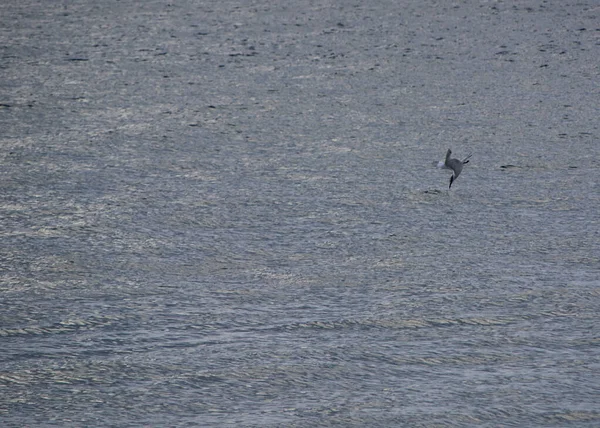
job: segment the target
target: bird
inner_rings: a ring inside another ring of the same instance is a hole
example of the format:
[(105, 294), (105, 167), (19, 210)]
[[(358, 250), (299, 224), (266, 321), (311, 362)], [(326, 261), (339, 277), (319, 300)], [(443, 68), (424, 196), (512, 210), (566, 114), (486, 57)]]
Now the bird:
[(472, 155), (471, 153), (462, 161), (454, 158), (450, 158), (452, 152), (449, 148), (446, 155), (445, 161), (440, 161), (437, 166), (443, 169), (449, 169), (453, 171), (453, 173), (450, 179), (449, 186), (449, 190), (453, 183), (458, 177), (462, 171), (464, 165), (468, 163)]

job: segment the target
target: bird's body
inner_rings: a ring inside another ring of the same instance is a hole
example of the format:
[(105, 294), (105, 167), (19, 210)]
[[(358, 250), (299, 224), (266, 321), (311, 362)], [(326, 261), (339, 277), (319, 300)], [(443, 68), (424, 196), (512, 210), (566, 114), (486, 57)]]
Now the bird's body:
[(439, 161), (438, 167), (445, 169), (449, 169), (453, 171), (453, 173), (450, 179), (449, 188), (450, 189), (453, 183), (458, 177), (462, 171), (464, 165), (468, 163), (470, 158), (473, 154), (469, 154), (465, 159), (461, 161), (457, 159), (450, 157), (452, 152), (449, 148), (444, 162)]

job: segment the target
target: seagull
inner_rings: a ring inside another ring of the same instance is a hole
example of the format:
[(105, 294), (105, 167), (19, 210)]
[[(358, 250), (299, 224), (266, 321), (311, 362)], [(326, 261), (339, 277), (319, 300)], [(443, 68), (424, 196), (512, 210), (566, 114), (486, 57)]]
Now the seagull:
[(449, 148), (446, 155), (445, 161), (440, 161), (436, 167), (444, 169), (449, 169), (453, 171), (453, 173), (450, 179), (449, 188), (450, 189), (453, 183), (458, 177), (463, 169), (463, 165), (468, 163), (470, 158), (471, 158), (472, 154), (469, 154), (465, 159), (461, 161), (454, 158), (450, 158), (452, 152)]

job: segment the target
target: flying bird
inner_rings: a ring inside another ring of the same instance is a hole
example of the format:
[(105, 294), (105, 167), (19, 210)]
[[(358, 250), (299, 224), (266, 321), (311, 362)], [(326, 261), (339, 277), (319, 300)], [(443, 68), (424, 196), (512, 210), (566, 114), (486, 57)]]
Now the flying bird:
[(453, 171), (453, 173), (450, 179), (449, 188), (450, 189), (453, 183), (459, 176), (462, 170), (464, 165), (468, 163), (470, 158), (471, 158), (472, 154), (469, 154), (465, 159), (461, 161), (454, 158), (450, 158), (452, 152), (449, 148), (446, 155), (445, 161), (440, 161), (437, 166), (443, 169), (449, 169)]

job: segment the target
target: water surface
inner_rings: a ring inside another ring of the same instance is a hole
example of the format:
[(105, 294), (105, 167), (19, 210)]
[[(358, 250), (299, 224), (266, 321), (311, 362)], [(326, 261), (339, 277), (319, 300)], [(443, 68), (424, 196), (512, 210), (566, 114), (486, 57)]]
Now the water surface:
[[(0, 121), (1, 125), (0, 268), (0, 415), (4, 426), (598, 426), (600, 228), (598, 222), (598, 10), (592, 2), (570, 6), (558, 1), (518, 4), (464, 2), (446, 6), (433, 2), (251, 2), (93, 2), (84, 0), (47, 5), (32, 1), (2, 5)], [(450, 148), (459, 159), (472, 151), (474, 157), (448, 192), (449, 173), (430, 166)]]

